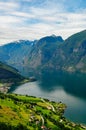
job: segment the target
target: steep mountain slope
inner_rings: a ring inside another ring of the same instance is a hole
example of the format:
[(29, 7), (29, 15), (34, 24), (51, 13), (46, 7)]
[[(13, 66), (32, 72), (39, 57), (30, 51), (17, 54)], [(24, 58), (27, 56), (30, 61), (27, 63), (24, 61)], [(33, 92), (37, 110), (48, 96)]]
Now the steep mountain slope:
[(28, 56), (33, 45), (33, 43), (34, 45), (36, 41), (30, 41), (26, 40), (28, 41), (24, 40), (20, 40), (18, 41), (17, 41), (7, 44), (3, 46), (0, 46), (0, 61), (5, 62), (10, 65), (17, 68), (26, 64), (27, 61), (25, 60), (24, 59), (25, 56), (26, 58), (27, 54)]
[(24, 68), (27, 72), (27, 70), (36, 69), (40, 67), (41, 69), (41, 66), (47, 66), (44, 64), (47, 64), (51, 58), (54, 52), (58, 46), (62, 43), (63, 43), (63, 39), (59, 36), (51, 35), (53, 36), (49, 36), (39, 39), (41, 40), (35, 41), (28, 41), (22, 40), (7, 44), (3, 46), (0, 46), (0, 60), (7, 63), (8, 64), (16, 68), (20, 71), (22, 71)]
[(28, 57), (28, 66), (33, 68), (34, 69), (41, 69), (48, 66), (48, 64), (51, 60), (54, 53), (57, 49), (63, 42), (63, 40), (60, 36), (56, 36), (52, 35), (53, 36), (48, 36), (40, 39), (33, 48), (29, 56)]
[(26, 79), (22, 76), (21, 76), (17, 70), (11, 67), (0, 62), (0, 92), (7, 92), (8, 90), (8, 86), (9, 88), (12, 84), (16, 84), (21, 83)]
[(15, 67), (16, 68), (20, 71), (26, 69), (26, 71), (31, 70), (31, 71), (35, 70), (39, 71), (43, 69), (54, 69), (58, 70), (59, 69), (71, 72), (79, 71), (82, 72), (86, 72), (86, 30), (83, 31), (75, 34), (74, 34), (64, 41), (63, 41), (62, 37), (53, 35), (51, 36), (47, 36), (43, 38), (39, 39), (41, 40), (30, 42), (32, 41), (21, 41), (8, 44), (0, 47), (0, 59), (10, 65)]
[(45, 38), (41, 39), (41, 43), (39, 39), (39, 41), (36, 47), (38, 49), (34, 49), (34, 50), (30, 56), (32, 57), (28, 57), (28, 61), (29, 61), (30, 58), (30, 62), (27, 63), (29, 64), (27, 65), (34, 67), (32, 68), (44, 69), (48, 69), (50, 68), (58, 70), (59, 69), (71, 72), (79, 71), (82, 72), (86, 72), (86, 30), (84, 31), (83, 31), (73, 35), (67, 39), (63, 42), (61, 41), (59, 45), (58, 42), (53, 41), (53, 43), (50, 37), (49, 36), (47, 41), (46, 42)]
[(65, 41), (63, 47), (62, 45), (63, 55), (64, 55), (66, 60), (65, 61), (63, 66), (63, 70), (64, 69), (68, 71), (74, 71), (78, 70), (76, 71), (86, 72), (86, 30), (84, 31), (83, 31), (73, 35), (66, 40)]
[(7, 79), (5, 80), (12, 79), (16, 79), (14, 78), (18, 79), (16, 78), (21, 79), (24, 77), (20, 76), (19, 72), (15, 69), (11, 67), (0, 62), (0, 80), (3, 79)]

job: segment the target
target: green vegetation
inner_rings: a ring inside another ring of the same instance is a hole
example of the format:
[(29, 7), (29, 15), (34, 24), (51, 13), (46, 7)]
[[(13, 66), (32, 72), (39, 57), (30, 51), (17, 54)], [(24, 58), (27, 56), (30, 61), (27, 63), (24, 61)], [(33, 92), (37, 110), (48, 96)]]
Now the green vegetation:
[(16, 85), (28, 82), (29, 80), (30, 79), (26, 79), (22, 76), (21, 76), (17, 70), (7, 65), (0, 62), (0, 92), (5, 92), (6, 93), (8, 91), (9, 87), (16, 84)]
[(16, 70), (16, 69), (1, 62), (0, 63), (0, 81), (8, 81), (6, 82), (12, 81), (16, 81), (24, 79), (24, 77), (19, 74), (18, 70)]
[(66, 40), (65, 40), (63, 45), (62, 46), (62, 51), (63, 49), (62, 56), (63, 54), (66, 60), (63, 62), (63, 66), (62, 66), (64, 70), (71, 72), (73, 72), (77, 71), (86, 73), (86, 30), (85, 29), (84, 31), (77, 33), (71, 36)]
[(66, 107), (65, 104), (52, 102), (48, 100), (34, 97), (30, 96), (24, 96), (12, 94), (0, 94), (0, 130), (42, 130), (40, 129), (47, 130), (82, 130), (86, 129), (84, 128), (80, 125), (78, 125), (67, 120), (63, 115), (64, 111)]
[(0, 47), (0, 61), (4, 62), (16, 68), (21, 72), (23, 71), (21, 70), (25, 70), (25, 72), (33, 72), (34, 74), (34, 70), (37, 70), (37, 72), (42, 70), (46, 70), (49, 68), (51, 69), (62, 70), (70, 72), (74, 72), (78, 71), (79, 72), (86, 73), (86, 30), (83, 31), (78, 33), (77, 33), (71, 36), (65, 40), (63, 40), (61, 36), (57, 36), (51, 35), (53, 36), (47, 36), (40, 39), (36, 41), (28, 41), (22, 40), (18, 41), (21, 43), (17, 44), (16, 43), (18, 42), (14, 42), (1, 46)]
[(49, 68), (51, 69), (62, 70), (70, 72), (79, 72), (86, 73), (86, 30), (83, 31), (78, 33), (77, 33), (71, 36), (65, 40), (63, 40), (61, 36), (57, 36), (51, 35), (53, 36), (47, 36), (40, 39), (36, 41), (27, 41), (23, 40), (19, 41), (21, 43), (19, 44), (15, 44), (18, 42), (14, 42), (1, 46), (0, 49), (0, 60), (16, 68), (21, 72), (23, 71), (21, 70), (25, 70), (25, 72), (33, 72), (37, 70), (37, 72), (42, 70), (46, 70)]

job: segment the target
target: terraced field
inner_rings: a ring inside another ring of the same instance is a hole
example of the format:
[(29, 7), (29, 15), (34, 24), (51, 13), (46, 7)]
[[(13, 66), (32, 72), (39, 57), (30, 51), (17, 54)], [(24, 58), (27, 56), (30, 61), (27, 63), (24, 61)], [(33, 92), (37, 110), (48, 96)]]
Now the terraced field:
[(86, 128), (82, 127), (84, 126), (78, 125), (67, 120), (63, 115), (64, 111), (66, 107), (66, 105), (60, 102), (58, 103), (52, 102), (46, 99), (44, 99), (28, 96), (24, 96), (12, 94), (0, 94), (0, 130), (43, 130), (41, 129), (46, 130), (83, 130)]

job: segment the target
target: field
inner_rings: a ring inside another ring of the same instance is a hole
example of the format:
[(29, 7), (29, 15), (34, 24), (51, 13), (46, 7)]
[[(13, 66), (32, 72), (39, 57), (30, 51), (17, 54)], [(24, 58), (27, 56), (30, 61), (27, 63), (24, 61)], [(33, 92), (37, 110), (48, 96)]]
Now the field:
[(60, 102), (58, 103), (52, 102), (46, 99), (39, 98), (28, 96), (24, 96), (12, 94), (0, 94), (0, 130), (43, 130), (41, 129), (46, 130), (82, 130), (86, 129), (84, 128), (80, 125), (78, 125), (69, 121), (63, 116), (64, 112), (65, 108), (66, 110), (66, 105)]

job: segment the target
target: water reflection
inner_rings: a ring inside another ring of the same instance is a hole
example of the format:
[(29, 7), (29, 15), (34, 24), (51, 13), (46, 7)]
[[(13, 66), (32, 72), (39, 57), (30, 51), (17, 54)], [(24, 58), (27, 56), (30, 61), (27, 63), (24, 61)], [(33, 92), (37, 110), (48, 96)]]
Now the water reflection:
[(43, 92), (44, 91), (49, 91), (47, 92), (55, 91), (53, 90), (60, 88), (58, 87), (62, 87), (66, 92), (70, 94), (81, 98), (85, 98), (86, 100), (86, 74), (76, 73), (72, 73), (60, 72), (62, 71), (58, 72), (53, 72), (55, 71), (51, 72), (49, 71), (47, 72), (42, 72), (38, 78), (40, 82), (39, 81), (39, 85)]
[(61, 101), (67, 105), (67, 109), (65, 113), (66, 117), (71, 120), (77, 122), (86, 124), (86, 76), (85, 74), (75, 73), (67, 73), (59, 71), (60, 72), (52, 71), (43, 71), (38, 74), (33, 75), (39, 80), (37, 82), (27, 83), (23, 85), (17, 86), (13, 86), (10, 90), (10, 92), (13, 92), (19, 94), (30, 95), (39, 97), (48, 98), (49, 100), (53, 100), (59, 102), (57, 101)]

